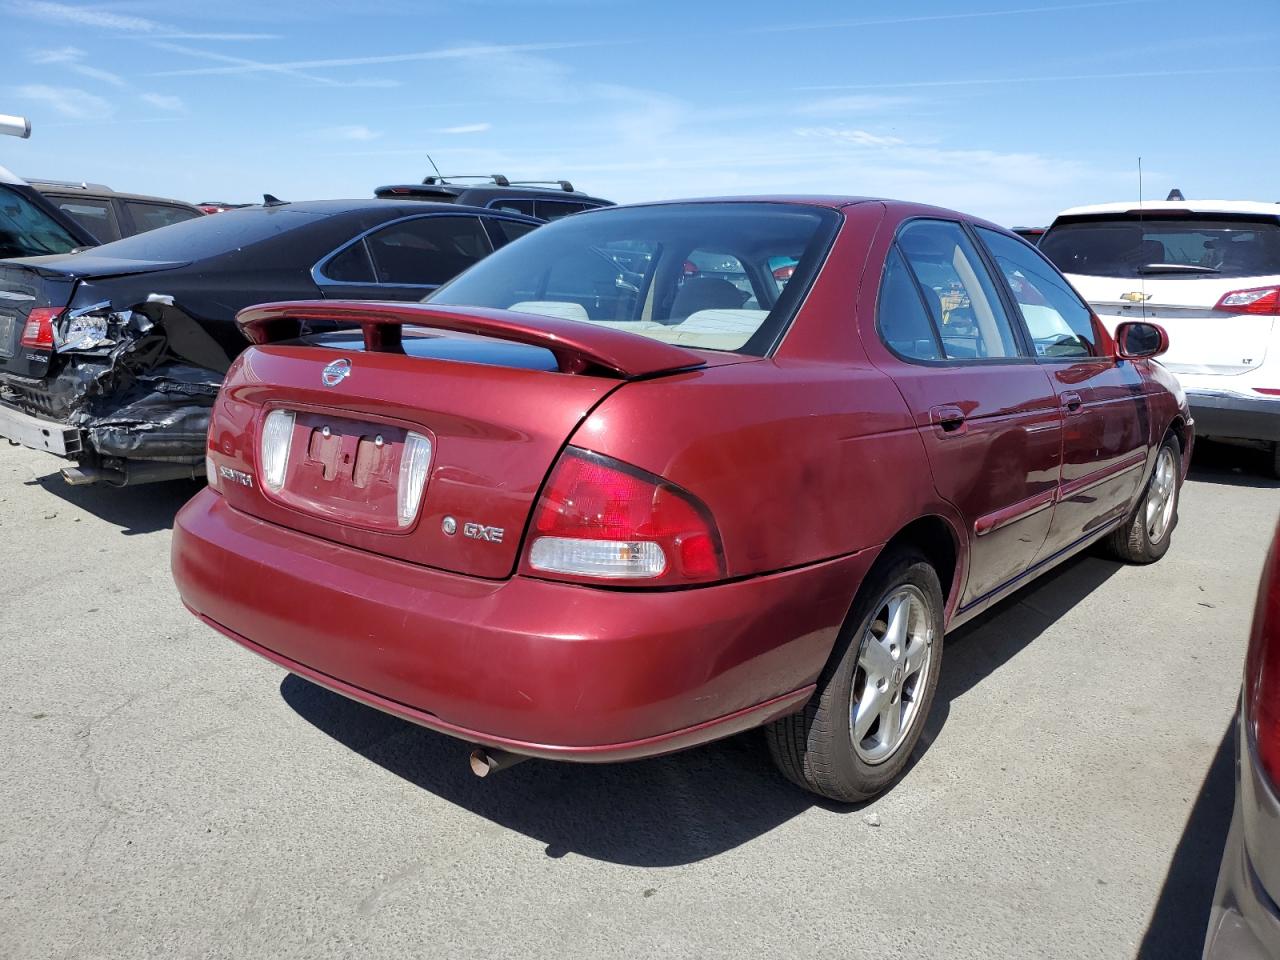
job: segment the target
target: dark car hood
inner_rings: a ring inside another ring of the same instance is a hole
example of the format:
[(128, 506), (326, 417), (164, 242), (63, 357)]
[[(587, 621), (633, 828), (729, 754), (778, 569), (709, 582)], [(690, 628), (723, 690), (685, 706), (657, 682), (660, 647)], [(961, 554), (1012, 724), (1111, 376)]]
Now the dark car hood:
[(6, 262), (27, 267), (42, 275), (81, 278), (99, 278), (156, 272), (187, 266), (191, 261), (149, 261), (131, 260), (101, 256), (90, 250), (83, 253), (52, 255), (12, 259)]

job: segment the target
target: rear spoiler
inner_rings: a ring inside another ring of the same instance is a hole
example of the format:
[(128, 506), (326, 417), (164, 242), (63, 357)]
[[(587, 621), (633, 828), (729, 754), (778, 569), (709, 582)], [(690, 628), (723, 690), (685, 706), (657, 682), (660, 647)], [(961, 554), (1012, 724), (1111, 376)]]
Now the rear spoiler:
[(366, 351), (402, 352), (401, 335), (404, 324), (481, 336), (540, 347), (552, 352), (562, 373), (584, 373), (596, 369), (630, 379), (705, 366), (706, 360), (693, 350), (614, 329), (573, 320), (487, 308), (438, 306), (430, 304), (319, 300), (284, 302), (251, 306), (237, 313), (236, 322), (250, 343), (261, 345), (299, 337), (302, 321), (322, 321), (362, 327)]

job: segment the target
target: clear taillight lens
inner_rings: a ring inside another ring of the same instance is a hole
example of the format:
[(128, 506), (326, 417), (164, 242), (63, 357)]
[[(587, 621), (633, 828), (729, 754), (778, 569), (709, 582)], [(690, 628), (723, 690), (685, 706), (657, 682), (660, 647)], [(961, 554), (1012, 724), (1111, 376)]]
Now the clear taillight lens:
[(214, 490), (218, 490), (218, 479), (217, 468), (211, 456), (206, 455), (205, 461), (206, 471), (206, 477), (208, 486)]
[(647, 584), (682, 584), (704, 582), (724, 578), (724, 565), (719, 536), (706, 508), (689, 494), (661, 478), (603, 456), (570, 447), (557, 464), (536, 507), (527, 562), (532, 571), (578, 578), (643, 581)]
[(1260, 763), (1273, 785), (1280, 787), (1280, 527), (1278, 525), (1259, 589), (1245, 671), (1244, 694), (1246, 725), (1252, 731)]
[(260, 467), (262, 484), (270, 491), (277, 492), (283, 487), (292, 440), (295, 417), (294, 411), (276, 409), (270, 412), (263, 423), (260, 454)]
[(401, 455), (397, 503), (397, 518), (400, 526), (408, 526), (414, 521), (419, 507), (428, 474), (432, 453), (432, 444), (428, 438), (410, 431), (406, 436)]

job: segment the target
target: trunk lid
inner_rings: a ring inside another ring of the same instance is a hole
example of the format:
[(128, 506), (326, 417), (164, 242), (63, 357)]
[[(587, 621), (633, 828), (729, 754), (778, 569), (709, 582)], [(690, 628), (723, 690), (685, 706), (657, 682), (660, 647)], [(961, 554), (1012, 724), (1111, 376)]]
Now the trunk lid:
[[(602, 399), (630, 378), (717, 362), (685, 349), (652, 351), (669, 345), (580, 323), (506, 313), (383, 303), (306, 303), (248, 309), (237, 320), (255, 345), (232, 365), (215, 408), (210, 429), (210, 456), (225, 498), (238, 510), (304, 533), (387, 556), (464, 574), (497, 579), (513, 573), (524, 530), (540, 487), (571, 434)], [(409, 433), (425, 437), (432, 446), (417, 517), (403, 527), (397, 519), (397, 500)], [(293, 411), (283, 482), (278, 492), (267, 488), (261, 446), (265, 419), (275, 409)], [(301, 319), (362, 324), (362, 334), (328, 333), (300, 342), (270, 343)], [(448, 336), (417, 326), (401, 334), (401, 324), (414, 322), (453, 328)]]
[(1112, 333), (1121, 322), (1143, 320), (1159, 324), (1169, 333), (1170, 348), (1160, 362), (1174, 373), (1227, 376), (1244, 374), (1262, 365), (1272, 338), (1277, 317), (1231, 313), (1213, 309), (1228, 292), (1250, 288), (1280, 285), (1280, 275), (1251, 278), (1168, 278), (1148, 276), (1140, 279), (1076, 275), (1067, 276)]

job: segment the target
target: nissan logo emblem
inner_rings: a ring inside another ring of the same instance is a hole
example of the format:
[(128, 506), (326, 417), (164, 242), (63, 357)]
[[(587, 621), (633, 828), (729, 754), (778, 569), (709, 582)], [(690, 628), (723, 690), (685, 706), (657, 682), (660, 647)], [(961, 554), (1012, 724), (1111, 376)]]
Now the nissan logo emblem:
[(343, 357), (330, 363), (322, 370), (322, 381), (325, 386), (334, 387), (348, 377), (351, 371), (351, 361)]

